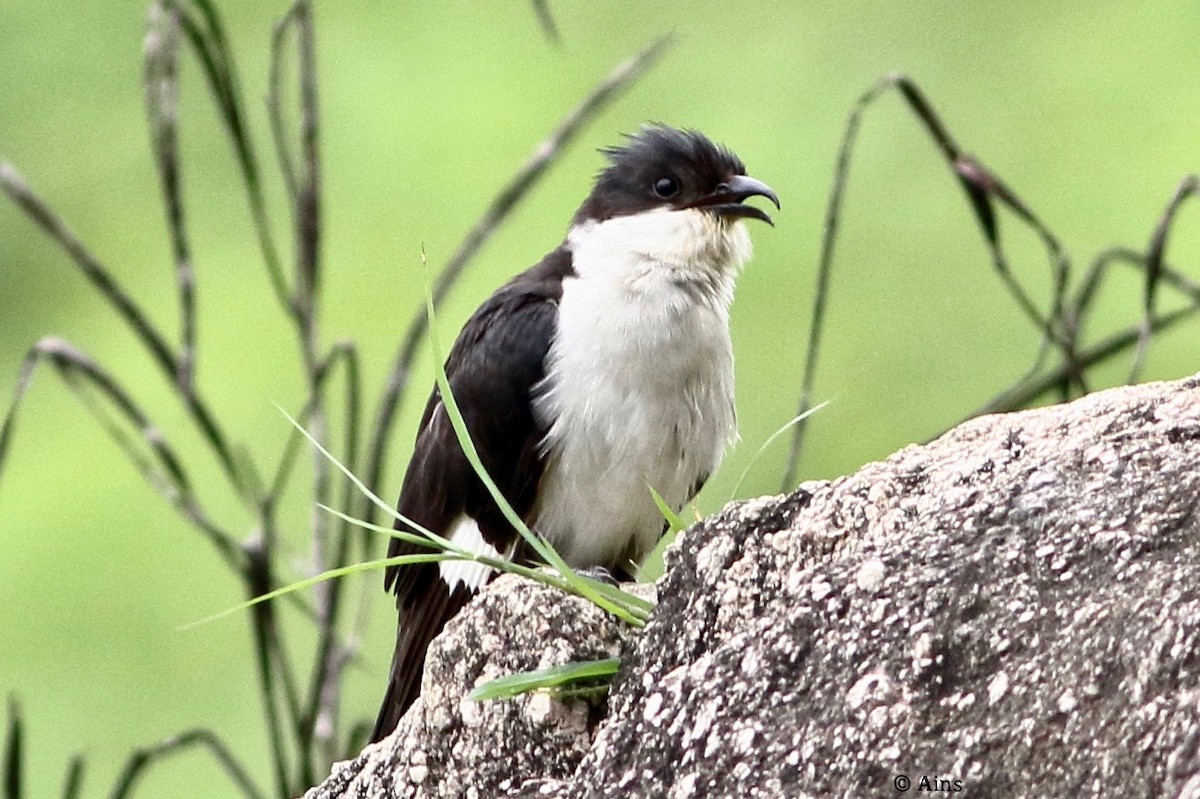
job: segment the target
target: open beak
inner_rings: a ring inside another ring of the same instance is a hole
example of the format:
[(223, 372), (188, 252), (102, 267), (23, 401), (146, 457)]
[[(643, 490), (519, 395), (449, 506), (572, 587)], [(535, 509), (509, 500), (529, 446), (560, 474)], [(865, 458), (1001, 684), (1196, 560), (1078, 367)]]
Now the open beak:
[(777, 194), (763, 182), (744, 175), (737, 175), (718, 185), (717, 189), (693, 205), (722, 218), (754, 218), (773, 225), (773, 220), (765, 211), (753, 206), (744, 204), (744, 200), (754, 196), (767, 197), (779, 210), (780, 204)]

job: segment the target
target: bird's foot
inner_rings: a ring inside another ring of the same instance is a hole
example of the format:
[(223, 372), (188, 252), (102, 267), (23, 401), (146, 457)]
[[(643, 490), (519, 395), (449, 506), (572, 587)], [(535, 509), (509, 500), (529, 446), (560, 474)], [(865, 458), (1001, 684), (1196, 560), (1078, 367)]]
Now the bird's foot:
[(603, 566), (594, 566), (583, 569), (576, 570), (578, 574), (612, 586), (617, 587), (619, 583), (617, 576), (607, 568)]

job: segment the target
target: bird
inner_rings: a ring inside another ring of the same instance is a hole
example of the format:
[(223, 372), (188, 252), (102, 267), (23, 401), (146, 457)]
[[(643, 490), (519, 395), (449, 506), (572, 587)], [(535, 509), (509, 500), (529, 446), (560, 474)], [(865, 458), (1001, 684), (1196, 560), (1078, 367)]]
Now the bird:
[[(757, 195), (780, 207), (778, 195), (766, 184), (747, 175), (741, 158), (698, 131), (646, 123), (619, 144), (600, 151), (608, 160), (572, 218), (563, 243), (490, 295), (462, 327), (444, 363), (448, 384), (482, 462), (512, 508), (574, 568), (595, 569), (616, 579), (629, 579), (666, 529), (650, 487), (676, 512), (692, 501), (736, 437), (733, 358), (728, 319), (737, 275), (752, 253), (744, 219), (775, 224), (767, 212), (744, 201)], [(475, 553), (526, 563), (532, 556), (466, 459), (436, 385), (425, 407), (397, 503), (397, 513)], [(395, 594), (399, 619), (387, 690), (370, 740), (378, 741), (390, 734), (418, 695), (427, 648), (444, 626), (496, 573), (475, 560), (387, 567), (383, 587)], [(393, 537), (388, 557), (429, 550)], [(395, 529), (416, 532), (401, 520)]]

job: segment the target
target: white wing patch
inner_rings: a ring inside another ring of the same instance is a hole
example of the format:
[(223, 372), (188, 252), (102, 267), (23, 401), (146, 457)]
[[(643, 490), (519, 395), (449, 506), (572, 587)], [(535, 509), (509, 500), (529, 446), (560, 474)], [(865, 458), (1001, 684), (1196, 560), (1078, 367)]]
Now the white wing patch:
[[(473, 593), (479, 592), (495, 571), (491, 568), (479, 562), (451, 560), (438, 563), (441, 578), (452, 593), (459, 584), (463, 584)], [(484, 540), (477, 522), (468, 516), (462, 516), (455, 525), (452, 533), (449, 537), (454, 544), (477, 554), (499, 559), (507, 559), (510, 555), (503, 555)]]

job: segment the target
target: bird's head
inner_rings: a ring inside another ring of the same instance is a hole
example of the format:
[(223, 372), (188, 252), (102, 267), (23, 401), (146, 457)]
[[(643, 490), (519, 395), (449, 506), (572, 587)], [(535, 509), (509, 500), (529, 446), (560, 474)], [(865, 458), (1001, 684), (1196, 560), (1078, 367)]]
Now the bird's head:
[(602, 245), (610, 251), (622, 247), (647, 257), (686, 267), (693, 263), (700, 268), (734, 269), (749, 255), (749, 242), (740, 220), (755, 219), (774, 224), (766, 211), (745, 202), (751, 197), (764, 197), (779, 208), (779, 198), (768, 185), (747, 175), (744, 164), (731, 150), (716, 144), (698, 131), (680, 130), (661, 125), (647, 125), (620, 145), (602, 150), (610, 162), (598, 175), (594, 188), (575, 215), (569, 240), (579, 245)]
[(603, 149), (610, 163), (598, 176), (592, 192), (576, 214), (575, 222), (602, 222), (615, 217), (635, 215), (649, 211), (683, 211), (694, 209), (707, 213), (718, 219), (754, 218), (773, 224), (769, 214), (743, 201), (755, 196), (767, 197), (778, 209), (779, 199), (769, 186), (747, 175), (743, 162), (730, 150), (714, 143), (700, 132), (653, 125), (627, 137), (626, 144)]

